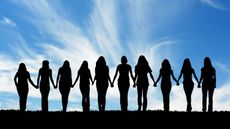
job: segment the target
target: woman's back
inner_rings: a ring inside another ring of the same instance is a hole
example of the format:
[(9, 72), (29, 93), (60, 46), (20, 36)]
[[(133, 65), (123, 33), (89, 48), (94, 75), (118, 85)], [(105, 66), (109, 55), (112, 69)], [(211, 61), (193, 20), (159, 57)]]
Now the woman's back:
[(39, 71), (39, 72), (41, 76), (41, 86), (45, 85), (49, 85), (49, 78), (51, 74), (51, 69), (49, 69), (41, 68)]
[(170, 77), (173, 72), (171, 69), (163, 69), (163, 67), (160, 71), (160, 72), (162, 76), (161, 84), (163, 85), (166, 84), (170, 84), (171, 86), (171, 77)]
[(104, 80), (105, 81), (106, 80), (107, 81), (109, 77), (109, 69), (107, 65), (103, 66), (97, 66), (95, 72), (96, 76), (96, 80), (102, 80), (100, 81)]
[(184, 69), (182, 70), (184, 81), (184, 83), (189, 82), (193, 81), (192, 80), (192, 74), (194, 73), (194, 69), (192, 68), (188, 69)]
[(203, 79), (203, 83), (206, 84), (210, 84), (211, 83), (212, 84), (214, 79), (215, 71), (216, 70), (212, 67), (210, 68), (202, 68), (201, 71), (202, 77)]
[(30, 74), (26, 71), (22, 72), (19, 72), (17, 73), (18, 77), (18, 85), (25, 87), (28, 87), (28, 81), (27, 80), (29, 75)]
[(119, 79), (124, 80), (129, 80), (129, 71), (131, 70), (131, 66), (127, 64), (120, 64), (119, 66), (118, 64), (119, 78)]
[[(60, 71), (61, 76), (60, 79), (60, 84), (66, 85), (67, 85), (71, 86), (72, 84), (72, 80), (71, 69), (69, 68), (63, 68), (63, 67), (59, 69)], [(63, 85), (59, 85), (61, 86)]]
[(90, 80), (89, 80), (91, 75), (90, 70), (87, 68), (83, 69), (80, 69), (78, 72), (78, 73), (80, 77), (80, 86), (82, 84), (89, 85), (90, 84)]
[(137, 82), (138, 85), (149, 85), (148, 78), (147, 74), (152, 71), (150, 67), (147, 65), (137, 65), (135, 68), (135, 73), (138, 75)]

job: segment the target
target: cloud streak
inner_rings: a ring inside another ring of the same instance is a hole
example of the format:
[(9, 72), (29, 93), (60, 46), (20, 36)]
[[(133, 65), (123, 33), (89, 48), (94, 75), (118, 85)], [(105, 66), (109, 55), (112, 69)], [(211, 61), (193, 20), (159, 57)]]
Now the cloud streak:
[(0, 24), (6, 25), (12, 27), (16, 27), (16, 23), (10, 19), (4, 16), (0, 21)]
[(202, 0), (202, 2), (208, 6), (209, 6), (216, 9), (224, 11), (225, 11), (229, 10), (226, 8), (220, 3), (216, 0)]
[[(46, 59), (50, 60), (51, 67), (54, 74), (53, 76), (56, 80), (56, 73), (58, 69), (62, 64), (64, 60), (68, 59), (71, 63), (73, 80), (75, 79), (77, 71), (83, 60), (88, 60), (91, 72), (94, 76), (95, 63), (100, 54), (105, 56), (110, 68), (111, 78), (115, 71), (115, 67), (120, 61), (121, 55), (127, 55), (132, 66), (135, 65), (139, 55), (143, 54), (147, 57), (155, 75), (158, 75), (161, 62), (164, 58), (168, 58), (173, 61), (172, 53), (174, 53), (173, 48), (178, 40), (167, 35), (163, 37), (159, 35), (157, 30), (165, 25), (172, 20), (177, 18), (179, 13), (187, 6), (187, 1), (179, 4), (172, 2), (145, 0), (141, 1), (135, 0), (94, 0), (92, 10), (86, 21), (87, 29), (77, 25), (77, 21), (73, 21), (58, 13), (57, 9), (64, 10), (59, 3), (52, 4), (53, 1), (43, 0), (38, 1), (18, 0), (12, 2), (16, 5), (22, 7), (25, 11), (27, 16), (24, 22), (32, 25), (34, 30), (39, 32), (42, 35), (49, 38), (49, 40), (39, 40), (35, 42), (29, 42), (34, 45), (29, 45), (28, 41), (17, 30), (13, 30), (11, 34), (17, 42), (10, 45), (11, 49), (15, 48), (15, 53), (16, 59), (0, 53), (0, 91), (4, 91), (12, 93), (17, 93), (13, 83), (13, 77), (17, 70), (19, 62), (23, 62), (27, 64), (28, 68), (32, 75), (32, 79), (36, 80), (38, 70), (41, 66), (42, 60)], [(173, 86), (171, 102), (172, 110), (184, 110), (185, 104), (185, 98), (182, 87), (177, 87)], [(151, 87), (149, 91), (149, 110), (162, 109), (161, 90)], [(107, 97), (109, 110), (115, 107), (119, 110), (119, 93), (116, 85), (113, 89), (109, 88)], [(136, 89), (131, 88), (129, 94), (130, 109), (135, 110), (137, 106), (137, 96)], [(70, 102), (75, 103), (80, 103), (81, 94), (77, 85), (70, 93)], [(226, 105), (223, 109), (227, 109), (227, 102), (221, 101), (224, 96), (228, 96), (228, 93), (223, 93), (227, 86), (217, 90), (217, 99), (216, 103)], [(196, 89), (193, 96), (194, 110), (200, 110), (201, 98), (201, 92)], [(92, 109), (97, 109), (97, 94), (95, 86), (91, 87), (90, 95), (92, 100)], [(50, 93), (50, 100), (60, 101), (61, 97), (59, 91), (52, 89)], [(40, 92), (30, 87), (29, 97), (33, 97), (40, 98)], [(3, 18), (1, 24), (13, 26), (13, 21), (7, 18), (7, 20)], [(70, 110), (81, 110), (81, 105), (75, 108), (71, 105)], [(213, 4), (213, 1), (207, 0), (202, 0), (208, 4)], [(122, 32), (125, 32), (126, 38), (122, 39)], [(124, 22), (128, 23), (126, 27), (122, 27)], [(16, 43), (20, 43), (16, 48)], [(32, 105), (33, 101), (30, 101), (30, 105)], [(216, 109), (221, 110), (221, 106)], [(220, 65), (223, 69), (226, 67)]]

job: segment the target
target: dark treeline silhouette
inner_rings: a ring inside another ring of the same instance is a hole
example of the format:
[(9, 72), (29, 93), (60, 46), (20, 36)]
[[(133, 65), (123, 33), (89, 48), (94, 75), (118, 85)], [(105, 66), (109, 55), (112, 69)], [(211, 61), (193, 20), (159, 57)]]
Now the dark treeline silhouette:
[(183, 86), (187, 102), (187, 106), (186, 111), (191, 113), (192, 109), (192, 102), (191, 98), (194, 87), (194, 83), (192, 77), (193, 75), (198, 84), (198, 88), (200, 88), (202, 83), (202, 111), (206, 113), (207, 107), (206, 108), (207, 94), (209, 99), (208, 108), (208, 112), (213, 112), (213, 94), (216, 87), (216, 73), (215, 69), (212, 65), (211, 61), (209, 57), (205, 57), (204, 61), (204, 65), (201, 71), (201, 76), (199, 81), (192, 66), (189, 58), (186, 58), (183, 63), (179, 76), (177, 81), (174, 75), (170, 63), (168, 59), (164, 59), (157, 80), (155, 81), (153, 76), (152, 71), (147, 60), (142, 54), (138, 59), (137, 64), (135, 67), (135, 76), (133, 76), (132, 67), (128, 64), (128, 60), (125, 55), (121, 57), (121, 63), (117, 66), (115, 74), (113, 80), (111, 81), (109, 73), (109, 67), (107, 66), (105, 58), (102, 56), (99, 57), (96, 63), (95, 72), (95, 76), (93, 80), (87, 61), (83, 61), (81, 67), (79, 68), (77, 76), (73, 84), (72, 81), (72, 75), (71, 71), (70, 62), (66, 60), (60, 68), (59, 68), (55, 86), (52, 76), (52, 71), (49, 67), (49, 61), (45, 59), (42, 63), (42, 67), (39, 69), (37, 81), (37, 85), (34, 84), (30, 77), (30, 73), (28, 72), (24, 63), (20, 64), (17, 72), (14, 78), (15, 83), (19, 97), (20, 111), (25, 111), (28, 93), (29, 92), (28, 81), (37, 89), (39, 88), (41, 93), (41, 108), (43, 112), (48, 112), (49, 110), (48, 98), (50, 90), (50, 80), (55, 90), (58, 86), (61, 94), (62, 109), (63, 113), (67, 111), (68, 102), (68, 98), (70, 91), (70, 89), (74, 87), (80, 78), (79, 86), (82, 96), (82, 106), (83, 112), (90, 112), (90, 80), (93, 85), (96, 80), (96, 86), (98, 97), (98, 109), (100, 112), (105, 111), (106, 105), (106, 94), (110, 83), (111, 87), (114, 87), (114, 83), (119, 72), (118, 83), (117, 82), (120, 95), (120, 103), (121, 111), (128, 111), (128, 94), (130, 86), (130, 76), (133, 81), (133, 88), (137, 87), (137, 99), (138, 111), (146, 111), (148, 102), (147, 95), (149, 84), (148, 77), (148, 73), (153, 81), (155, 88), (161, 79), (161, 89), (163, 97), (163, 108), (166, 112), (170, 111), (170, 94), (172, 87), (171, 77), (175, 81), (178, 86), (181, 78), (183, 75)]

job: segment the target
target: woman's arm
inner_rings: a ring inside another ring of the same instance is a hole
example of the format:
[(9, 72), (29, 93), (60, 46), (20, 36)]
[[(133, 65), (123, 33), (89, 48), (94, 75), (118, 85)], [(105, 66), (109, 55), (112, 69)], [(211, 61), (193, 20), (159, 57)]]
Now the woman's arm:
[(55, 89), (58, 87), (56, 86), (55, 86), (52, 76), (52, 70), (50, 68), (50, 79), (52, 84)]
[(40, 85), (40, 80), (41, 74), (39, 69), (39, 71), (37, 81), (37, 85), (38, 89)]
[(18, 85), (18, 81), (17, 80), (18, 76), (18, 72), (17, 72), (14, 77), (14, 82), (16, 86)]
[(117, 76), (119, 68), (118, 67), (117, 65), (116, 71), (112, 82), (113, 84)]
[(203, 79), (203, 73), (201, 69), (201, 74), (200, 79), (198, 83), (198, 88), (201, 88), (200, 84), (202, 83)]
[(149, 72), (150, 76), (154, 83), (155, 83), (154, 76), (153, 78), (152, 72)]
[(32, 80), (30, 76), (30, 73), (28, 71), (28, 79), (32, 86), (34, 86), (37, 90), (38, 88), (39, 87), (35, 85)]
[(159, 75), (154, 85), (156, 88), (157, 84), (161, 78), (162, 77), (161, 70), (159, 74)]
[(214, 76), (213, 74), (214, 83), (213, 81), (214, 85), (214, 88), (216, 88), (216, 70), (214, 68), (214, 74), (213, 72)]
[(58, 83), (61, 75), (60, 76), (61, 72), (60, 74), (60, 70), (59, 68), (57, 77), (56, 82), (56, 87), (58, 87)]
[(178, 78), (178, 82), (179, 82), (181, 78), (183, 73), (182, 71), (182, 69)]
[(133, 75), (131, 65), (130, 68), (130, 74), (134, 84), (135, 84), (135, 80)]
[(194, 70), (193, 69), (193, 74), (195, 79), (197, 82), (198, 84), (199, 82), (198, 77), (196, 75)]
[(179, 85), (179, 83), (177, 79), (175, 77), (173, 71), (171, 73), (173, 79), (177, 84), (175, 85)]
[(78, 80), (80, 76), (79, 72), (78, 70), (77, 78), (75, 80), (73, 85), (71, 86), (74, 87)]
[(89, 71), (89, 79), (91, 80), (92, 86), (94, 82), (93, 81), (92, 76), (90, 70)]
[(108, 77), (110, 84), (110, 86), (113, 87), (113, 84), (110, 78), (109, 73), (109, 67), (107, 67), (108, 71), (107, 75), (108, 73)]

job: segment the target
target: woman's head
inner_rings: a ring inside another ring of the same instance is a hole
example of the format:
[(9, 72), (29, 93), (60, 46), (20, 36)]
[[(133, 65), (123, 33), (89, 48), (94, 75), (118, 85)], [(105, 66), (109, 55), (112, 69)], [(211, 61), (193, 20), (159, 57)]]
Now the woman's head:
[(70, 67), (70, 64), (68, 60), (65, 60), (63, 64), (63, 67), (67, 68)]
[(83, 62), (80, 69), (88, 69), (88, 62), (87, 61), (83, 61)]
[(212, 67), (212, 65), (211, 61), (209, 57), (205, 57), (204, 62), (204, 67)]
[(190, 58), (186, 58), (183, 63), (183, 68), (181, 69), (191, 69), (192, 68), (191, 63), (189, 59)]
[(97, 67), (98, 65), (102, 66), (105, 66), (106, 64), (105, 58), (102, 56), (100, 56), (96, 63)]
[(165, 69), (171, 69), (171, 66), (168, 59), (164, 59), (162, 63), (162, 68)]
[(42, 67), (45, 68), (49, 68), (49, 61), (48, 60), (44, 60), (42, 63)]
[(137, 65), (141, 65), (146, 66), (148, 65), (148, 63), (145, 57), (146, 56), (141, 55), (138, 60), (138, 61)]
[(128, 60), (127, 60), (126, 56), (122, 56), (121, 61), (122, 64), (127, 64)]
[(18, 70), (18, 72), (23, 72), (27, 71), (26, 66), (24, 63), (20, 63)]

